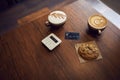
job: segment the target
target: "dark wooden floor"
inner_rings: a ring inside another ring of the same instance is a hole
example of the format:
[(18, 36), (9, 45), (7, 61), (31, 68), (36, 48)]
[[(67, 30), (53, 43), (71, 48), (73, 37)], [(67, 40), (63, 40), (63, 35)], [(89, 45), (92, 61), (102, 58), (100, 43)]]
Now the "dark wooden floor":
[(100, 0), (107, 5), (118, 13), (120, 14), (120, 5), (119, 0)]
[(60, 7), (70, 3), (74, 1), (77, 1), (75, 0), (26, 0), (22, 1), (22, 2), (15, 5), (4, 11), (0, 13), (0, 34), (5, 32), (16, 27), (17, 25), (17, 20), (22, 17), (25, 16), (26, 16), (26, 15), (41, 9), (45, 7), (47, 7), (51, 9), (56, 6)]

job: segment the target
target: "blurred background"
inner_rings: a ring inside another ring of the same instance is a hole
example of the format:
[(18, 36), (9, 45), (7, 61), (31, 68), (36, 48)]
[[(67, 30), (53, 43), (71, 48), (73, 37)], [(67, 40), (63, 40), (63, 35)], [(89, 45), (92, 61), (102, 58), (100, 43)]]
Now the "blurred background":
[[(62, 7), (75, 1), (77, 0), (0, 0), (0, 34), (5, 32), (16, 27), (17, 27), (17, 20), (22, 17), (26, 16), (26, 15), (41, 9), (45, 7), (48, 7), (50, 9), (54, 8), (55, 6), (60, 7)], [(100, 1), (104, 3), (106, 5), (112, 9), (117, 13), (120, 14), (120, 8), (119, 1), (117, 0), (85, 0), (87, 1), (92, 5), (94, 6), (97, 2), (98, 5), (99, 1)]]

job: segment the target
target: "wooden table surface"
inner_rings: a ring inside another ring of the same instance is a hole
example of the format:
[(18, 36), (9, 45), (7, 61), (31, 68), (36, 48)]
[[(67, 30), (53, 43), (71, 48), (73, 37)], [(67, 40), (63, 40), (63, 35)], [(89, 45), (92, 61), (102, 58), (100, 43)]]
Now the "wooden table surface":
[[(64, 26), (56, 30), (49, 30), (51, 29), (45, 26), (45, 22), (47, 19), (47, 14), (42, 16), (38, 19), (31, 22), (9, 32), (0, 36), (0, 80), (120, 80), (120, 60), (119, 62), (120, 56), (120, 30), (115, 27), (112, 23), (108, 22), (107, 28), (104, 30), (100, 36), (93, 36), (88, 33), (87, 32), (88, 25), (87, 24), (87, 20), (89, 16), (95, 14), (100, 14), (94, 10), (89, 4), (83, 0), (78, 0), (80, 1), (75, 2), (60, 9), (58, 10), (62, 10), (68, 15), (68, 19)], [(78, 57), (75, 50), (75, 44), (78, 43), (90, 41), (92, 41), (95, 40), (100, 50), (103, 57), (103, 59), (98, 61), (91, 61), (86, 63), (80, 64)], [(55, 33), (62, 41), (62, 43), (56, 48), (52, 51), (50, 51), (45, 47), (42, 45), (41, 40), (45, 37), (51, 33)], [(68, 31), (79, 32), (80, 34), (80, 40), (68, 40), (64, 39), (65, 32), (67, 32)]]

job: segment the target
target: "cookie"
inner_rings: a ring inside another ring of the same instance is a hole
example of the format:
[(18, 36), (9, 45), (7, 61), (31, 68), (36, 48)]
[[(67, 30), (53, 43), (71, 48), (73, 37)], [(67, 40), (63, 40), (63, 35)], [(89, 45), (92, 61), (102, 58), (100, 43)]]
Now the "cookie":
[(79, 46), (78, 51), (79, 55), (84, 59), (87, 60), (91, 60), (96, 59), (99, 55), (99, 51), (96, 44), (92, 42), (87, 42), (89, 43), (83, 43)]

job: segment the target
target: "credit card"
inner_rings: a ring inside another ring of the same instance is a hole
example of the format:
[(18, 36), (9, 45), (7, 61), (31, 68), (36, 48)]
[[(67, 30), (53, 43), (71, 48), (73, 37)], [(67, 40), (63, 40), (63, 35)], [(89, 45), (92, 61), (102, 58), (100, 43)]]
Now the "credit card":
[(78, 40), (80, 39), (80, 34), (76, 32), (65, 32), (65, 39)]

